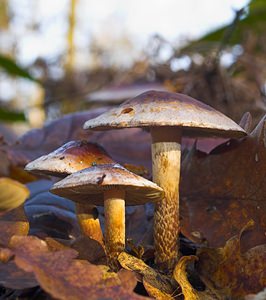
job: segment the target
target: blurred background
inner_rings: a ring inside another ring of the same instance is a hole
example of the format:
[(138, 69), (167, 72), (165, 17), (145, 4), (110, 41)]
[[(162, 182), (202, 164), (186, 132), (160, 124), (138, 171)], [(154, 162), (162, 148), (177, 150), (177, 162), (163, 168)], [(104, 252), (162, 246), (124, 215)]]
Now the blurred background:
[(265, 114), (266, 106), (266, 0), (260, 0), (201, 0), (178, 0), (63, 0), (59, 1), (45, 0), (0, 0), (0, 134), (8, 142), (13, 142), (15, 136), (35, 127), (42, 127), (45, 121), (57, 118), (64, 114), (109, 105), (115, 105), (146, 90), (159, 89), (185, 93), (209, 104), (228, 115), (238, 122), (245, 111), (250, 111), (255, 121)]

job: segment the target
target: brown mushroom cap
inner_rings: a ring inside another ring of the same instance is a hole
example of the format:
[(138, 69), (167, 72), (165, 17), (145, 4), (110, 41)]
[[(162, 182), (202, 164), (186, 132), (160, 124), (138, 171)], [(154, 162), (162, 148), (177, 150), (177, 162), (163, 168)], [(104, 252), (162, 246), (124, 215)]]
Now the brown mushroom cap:
[(120, 165), (118, 164), (108, 164), (104, 165), (100, 165), (85, 169), (81, 171), (72, 174), (57, 183), (52, 187), (51, 192), (58, 195), (72, 200), (76, 202), (84, 203), (89, 201), (91, 204), (103, 206), (104, 200), (103, 193), (108, 190), (115, 189), (125, 191), (125, 200), (127, 205), (137, 205), (144, 204), (148, 202), (155, 202), (159, 200), (163, 197), (163, 190), (154, 183), (129, 171)]
[(98, 144), (92, 143), (85, 141), (70, 141), (54, 151), (46, 155), (42, 156), (26, 165), (25, 170), (36, 174), (43, 175), (48, 175), (60, 177), (64, 177), (68, 175), (78, 171), (92, 166), (95, 164), (106, 164), (114, 162), (104, 149)]
[(210, 135), (226, 137), (241, 137), (246, 135), (245, 131), (238, 125), (228, 117), (209, 106), (186, 95), (161, 91), (148, 91), (140, 95), (125, 102), (116, 108), (112, 109), (93, 119), (88, 120), (83, 127), (86, 129), (92, 129), (101, 130), (131, 127), (146, 127), (173, 126), (182, 127), (183, 135), (190, 136), (208, 136)]

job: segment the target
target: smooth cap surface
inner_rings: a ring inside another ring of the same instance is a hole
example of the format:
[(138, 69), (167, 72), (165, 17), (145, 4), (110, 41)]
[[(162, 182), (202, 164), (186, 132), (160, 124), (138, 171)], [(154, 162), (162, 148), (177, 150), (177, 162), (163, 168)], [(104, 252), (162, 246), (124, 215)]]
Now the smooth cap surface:
[(105, 164), (114, 162), (111, 158), (103, 148), (97, 144), (84, 141), (70, 141), (54, 151), (46, 155), (42, 156), (26, 165), (25, 170), (37, 174), (44, 175), (48, 175), (60, 177), (64, 177), (68, 175), (78, 171), (92, 166), (95, 164)]
[(120, 165), (118, 164), (107, 164), (105, 165), (99, 165), (94, 167), (88, 168), (70, 175), (64, 179), (58, 182), (52, 187), (51, 192), (58, 195), (72, 200), (76, 202), (84, 203), (85, 202), (96, 205), (103, 205), (104, 199), (103, 192), (113, 189), (125, 190), (125, 200), (127, 205), (137, 205), (144, 204), (148, 202), (155, 202), (159, 200), (163, 197), (163, 190), (154, 183), (129, 171)]
[(182, 127), (183, 131), (183, 135), (190, 136), (206, 136), (210, 135), (234, 138), (235, 137), (241, 137), (246, 135), (245, 131), (233, 121), (222, 113), (217, 111), (213, 108), (193, 98), (186, 95), (161, 91), (148, 91), (140, 95), (125, 102), (116, 108), (112, 109), (93, 119), (88, 120), (83, 127), (86, 129), (93, 129), (100, 130), (115, 129), (131, 127), (149, 127), (172, 126)]

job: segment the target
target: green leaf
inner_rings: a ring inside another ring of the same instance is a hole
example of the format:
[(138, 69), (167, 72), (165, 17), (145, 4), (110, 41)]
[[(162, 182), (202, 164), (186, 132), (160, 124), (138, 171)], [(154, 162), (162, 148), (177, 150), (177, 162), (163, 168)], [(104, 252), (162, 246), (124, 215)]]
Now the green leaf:
[(26, 121), (25, 114), (22, 112), (17, 112), (1, 108), (0, 109), (0, 119), (1, 121), (10, 122), (22, 122)]
[(40, 83), (37, 79), (33, 78), (27, 70), (23, 68), (16, 64), (16, 62), (4, 55), (0, 54), (0, 68), (4, 69), (8, 74), (13, 76), (17, 76), (31, 80), (35, 82)]
[(223, 43), (230, 46), (243, 43), (246, 37), (246, 32), (253, 32), (257, 36), (265, 36), (266, 28), (266, 0), (252, 0), (246, 8), (243, 8), (243, 14), (229, 24), (208, 33), (197, 40), (192, 42), (182, 49), (181, 48), (181, 53), (196, 52), (202, 52), (202, 53), (210, 51), (218, 47)]

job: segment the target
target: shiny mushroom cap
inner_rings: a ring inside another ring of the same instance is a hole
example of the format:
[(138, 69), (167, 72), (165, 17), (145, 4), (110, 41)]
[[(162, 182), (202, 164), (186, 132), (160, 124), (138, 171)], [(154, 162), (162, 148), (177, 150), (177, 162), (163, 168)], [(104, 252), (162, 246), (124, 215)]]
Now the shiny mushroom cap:
[(64, 177), (68, 175), (78, 171), (92, 166), (96, 164), (105, 164), (114, 162), (104, 149), (98, 144), (92, 143), (85, 141), (70, 141), (54, 151), (46, 155), (42, 156), (26, 165), (25, 170), (36, 174), (43, 175), (48, 175), (60, 177)]
[(89, 202), (95, 205), (103, 205), (104, 199), (104, 192), (113, 189), (125, 191), (125, 200), (127, 205), (137, 205), (144, 204), (148, 202), (155, 202), (159, 200), (163, 197), (163, 190), (154, 183), (129, 171), (120, 165), (118, 164), (107, 164), (105, 165), (100, 165), (88, 168), (70, 175), (64, 179), (58, 182), (52, 187), (51, 192), (55, 194), (72, 200), (81, 203)]
[(241, 137), (246, 135), (245, 131), (233, 121), (222, 113), (207, 105), (186, 95), (161, 91), (148, 91), (128, 100), (116, 108), (112, 109), (93, 119), (88, 120), (83, 127), (86, 129), (94, 129), (98, 130), (115, 129), (130, 127), (148, 127), (173, 126), (182, 127), (183, 135), (190, 136), (218, 136), (234, 138), (235, 137)]

